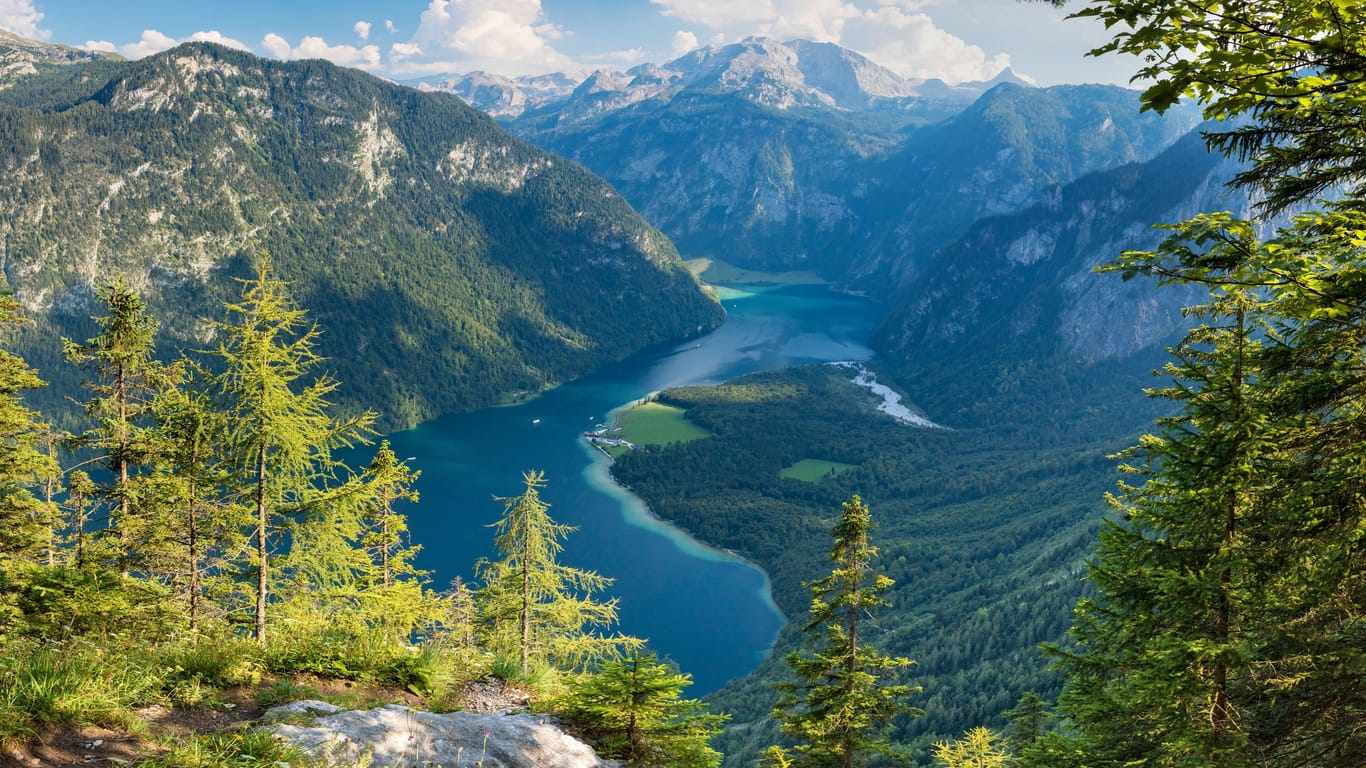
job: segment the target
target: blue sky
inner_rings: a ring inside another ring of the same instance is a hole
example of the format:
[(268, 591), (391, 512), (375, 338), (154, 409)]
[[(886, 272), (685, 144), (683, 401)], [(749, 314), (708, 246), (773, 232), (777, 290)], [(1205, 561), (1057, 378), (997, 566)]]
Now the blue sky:
[(1006, 65), (1044, 85), (1065, 82), (1126, 82), (1134, 66), (1124, 60), (1085, 58), (1084, 52), (1106, 40), (1105, 30), (1044, 5), (1001, 0), (318, 0), (0, 0), (0, 27), (19, 34), (68, 45), (112, 50), (135, 59), (192, 39), (214, 40), (278, 58), (324, 58), (398, 80), (479, 69), (510, 75), (629, 67), (647, 61), (661, 62), (698, 45), (731, 43), (752, 34), (837, 42), (907, 77), (939, 77), (952, 82), (990, 78)]

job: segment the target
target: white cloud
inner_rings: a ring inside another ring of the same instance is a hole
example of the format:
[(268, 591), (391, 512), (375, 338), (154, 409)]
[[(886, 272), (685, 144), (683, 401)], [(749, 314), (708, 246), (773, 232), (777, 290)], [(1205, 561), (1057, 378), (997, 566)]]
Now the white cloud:
[(603, 65), (619, 69), (627, 69), (643, 62), (648, 58), (648, 52), (641, 47), (612, 51), (604, 53), (582, 56), (584, 63), (596, 67)]
[(0, 0), (0, 28), (27, 38), (45, 40), (49, 38), (52, 33), (48, 30), (42, 29), (38, 26), (45, 15), (36, 9), (32, 0)]
[(237, 40), (223, 35), (215, 30), (196, 32), (189, 37), (181, 40), (180, 42), (186, 42), (190, 41), (199, 42), (210, 42), (215, 43), (240, 50), (251, 52), (251, 47), (242, 42)]
[(275, 33), (269, 33), (261, 40), (260, 47), (273, 57), (281, 60), (298, 59), (325, 59), (338, 65), (373, 70), (380, 68), (381, 54), (379, 46), (373, 44), (360, 47), (348, 45), (329, 45), (323, 38), (316, 36), (304, 36), (297, 46), (293, 46), (283, 37)]
[(118, 45), (108, 41), (87, 41), (84, 47), (88, 49), (107, 52), (117, 52), (130, 59), (139, 59), (171, 48), (186, 42), (210, 42), (245, 51), (251, 51), (250, 47), (240, 41), (226, 36), (215, 30), (200, 31), (183, 38), (174, 38), (157, 30), (149, 29), (142, 32), (140, 39), (136, 42)]
[(392, 20), (386, 19), (384, 23), (387, 32), (391, 34), (395, 34), (398, 30)]
[(753, 0), (745, 3), (734, 0), (650, 0), (662, 14), (714, 32), (713, 41), (739, 38), (753, 33), (784, 39), (797, 38), (836, 43), (857, 50), (880, 64), (908, 77), (937, 77), (950, 82), (990, 78), (1010, 63), (1006, 54), (988, 55), (985, 51), (941, 29), (921, 9), (934, 6), (935, 0)]
[(572, 68), (573, 62), (554, 48), (551, 42), (563, 37), (563, 30), (545, 20), (540, 0), (430, 0), (427, 9), (422, 13), (417, 31), (408, 44), (420, 46), (421, 53), (400, 55), (392, 61), (391, 69), (399, 74), (486, 69), (506, 74), (532, 74)]
[(691, 32), (680, 30), (675, 33), (672, 43), (672, 50), (675, 55), (681, 55), (697, 48), (699, 44), (697, 36)]
[(371, 23), (366, 21), (358, 21), (352, 26), (358, 38), (362, 41), (368, 40), (372, 27)]
[(864, 54), (881, 65), (909, 78), (939, 78), (950, 83), (990, 79), (1011, 64), (1008, 54), (987, 55), (985, 51), (939, 28), (930, 17), (922, 13), (908, 13), (897, 7), (884, 7), (850, 20), (845, 27), (842, 43)]

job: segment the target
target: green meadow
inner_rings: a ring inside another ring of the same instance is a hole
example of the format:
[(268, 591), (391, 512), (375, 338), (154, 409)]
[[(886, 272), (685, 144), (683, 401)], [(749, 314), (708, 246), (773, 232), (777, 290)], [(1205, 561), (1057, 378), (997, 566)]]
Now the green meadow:
[(679, 407), (651, 401), (620, 412), (616, 420), (620, 429), (615, 433), (628, 442), (639, 445), (667, 445), (671, 443), (686, 442), (710, 436), (710, 432), (687, 420), (685, 410)]
[(837, 475), (854, 468), (856, 465), (826, 460), (806, 458), (799, 461), (779, 471), (779, 477), (813, 483), (817, 483), (833, 475)]

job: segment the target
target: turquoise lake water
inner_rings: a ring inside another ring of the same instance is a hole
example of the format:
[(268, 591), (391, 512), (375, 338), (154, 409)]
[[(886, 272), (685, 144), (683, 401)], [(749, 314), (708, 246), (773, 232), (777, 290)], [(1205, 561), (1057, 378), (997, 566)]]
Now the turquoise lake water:
[(616, 579), (608, 594), (619, 598), (620, 631), (650, 640), (650, 648), (678, 663), (695, 681), (687, 695), (698, 697), (751, 670), (765, 657), (785, 620), (770, 599), (768, 577), (758, 568), (726, 552), (708, 547), (652, 516), (640, 500), (611, 481), (608, 459), (580, 437), (583, 432), (607, 420), (612, 410), (670, 386), (718, 383), (745, 373), (820, 362), (871, 359), (866, 342), (878, 312), (871, 303), (817, 286), (735, 286), (719, 289), (729, 317), (717, 331), (688, 342), (642, 354), (519, 404), (444, 417), (390, 436), (395, 452), (423, 473), (417, 485), (422, 502), (407, 509), (413, 541), (423, 544), (418, 566), (432, 571), (433, 585), (441, 589), (457, 576), (473, 581), (473, 564), (481, 557), (493, 557), (491, 524), (498, 519), (502, 506), (491, 497), (520, 494), (523, 470), (543, 469), (549, 482), (542, 495), (556, 521), (580, 527), (565, 542), (562, 562)]

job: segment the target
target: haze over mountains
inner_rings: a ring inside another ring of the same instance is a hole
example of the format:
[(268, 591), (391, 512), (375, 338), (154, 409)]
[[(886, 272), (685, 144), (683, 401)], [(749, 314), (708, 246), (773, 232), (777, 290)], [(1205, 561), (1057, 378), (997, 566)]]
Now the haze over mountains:
[[(1080, 294), (1113, 296), (1116, 288), (1094, 288), (1090, 268), (1132, 245), (1157, 242), (1146, 223), (1209, 207), (1246, 208), (1246, 200), (1220, 200), (1222, 183), (1234, 170), (1202, 151), (1195, 110), (1177, 108), (1162, 116), (1140, 111), (1135, 90), (1086, 84), (1034, 89), (1007, 71), (991, 82), (948, 86), (936, 81), (910, 82), (855, 53), (830, 44), (753, 38), (726, 47), (699, 49), (662, 65), (645, 64), (623, 73), (563, 74), (506, 81), (478, 73), (441, 80), (442, 86), (496, 115), (513, 132), (585, 165), (612, 183), (644, 216), (673, 239), (685, 255), (716, 257), (748, 268), (813, 270), (835, 283), (861, 290), (896, 307), (886, 328), (908, 324), (907, 312), (956, 328), (979, 302), (972, 292), (992, 289), (995, 272), (981, 260), (1014, 247), (1005, 264), (1035, 263), (1017, 254), (1041, 252), (1073, 264), (1065, 276), (1031, 273), (1049, 291), (1058, 280)], [(1071, 306), (1068, 352), (1089, 361), (1133, 353), (1176, 329), (1175, 304), (1160, 311), (1131, 304), (1101, 321), (1094, 302)], [(983, 242), (982, 230), (998, 232), (1004, 224), (978, 224), (997, 215), (1027, 220), (1072, 217), (1068, 236), (1041, 235), (1032, 246)], [(883, 335), (893, 360), (910, 359), (910, 330)], [(1179, 160), (1157, 158), (1180, 142), (1186, 149)]]

